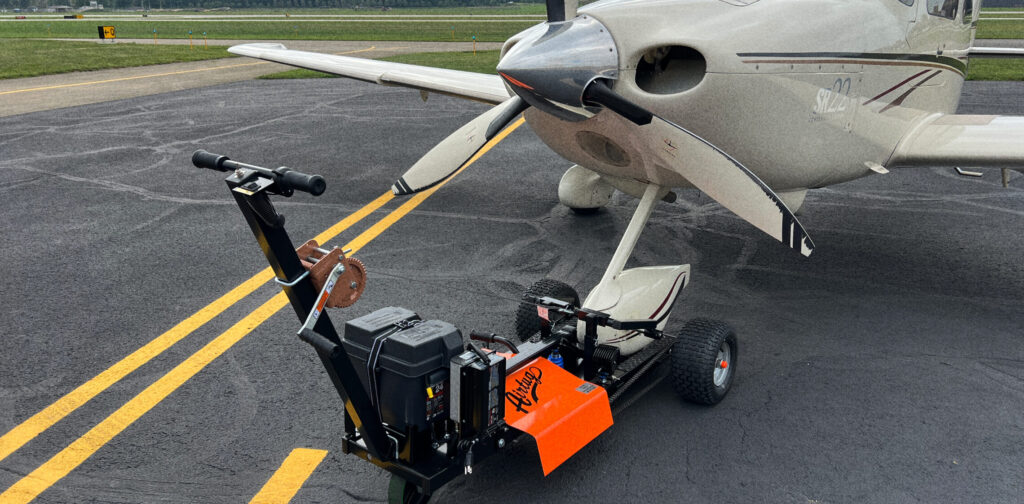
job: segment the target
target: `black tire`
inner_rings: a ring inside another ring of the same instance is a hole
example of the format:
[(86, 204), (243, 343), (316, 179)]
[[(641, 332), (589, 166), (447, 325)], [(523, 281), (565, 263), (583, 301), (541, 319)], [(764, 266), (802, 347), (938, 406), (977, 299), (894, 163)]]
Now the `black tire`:
[[(674, 389), (687, 402), (705, 405), (714, 405), (721, 401), (729, 391), (734, 381), (738, 354), (737, 338), (733, 329), (724, 322), (706, 319), (693, 319), (686, 323), (672, 349), (671, 364)], [(725, 353), (726, 367), (721, 369), (720, 350), (728, 349)], [(716, 370), (723, 371), (716, 378)]]
[(425, 504), (429, 501), (430, 496), (421, 492), (418, 487), (395, 474), (392, 474), (389, 481), (388, 498), (388, 504)]
[(597, 214), (600, 211), (601, 207), (577, 208), (573, 207), (569, 207), (572, 212), (577, 215), (586, 216)]
[[(550, 297), (571, 303), (578, 308), (580, 301), (577, 292), (570, 286), (562, 282), (551, 279), (543, 279), (536, 282), (527, 289), (526, 294), (541, 297)], [(515, 332), (520, 342), (524, 342), (540, 331), (540, 321), (535, 304), (524, 301), (520, 303), (515, 316)]]

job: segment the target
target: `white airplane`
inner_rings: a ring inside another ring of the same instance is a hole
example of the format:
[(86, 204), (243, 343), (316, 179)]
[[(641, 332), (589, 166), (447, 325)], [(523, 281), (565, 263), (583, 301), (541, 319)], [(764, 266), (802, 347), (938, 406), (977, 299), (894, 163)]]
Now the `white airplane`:
[[(290, 50), (279, 44), (245, 44), (228, 49), (233, 53), (387, 85), (403, 86), (497, 105), (450, 135), (416, 163), (392, 186), (396, 195), (412, 194), (443, 181), (522, 112), (535, 133), (556, 153), (575, 164), (563, 175), (558, 188), (560, 202), (582, 213), (606, 205), (616, 188), (641, 200), (601, 281), (588, 295), (582, 306), (606, 312), (618, 319), (656, 319), (663, 330), (676, 296), (689, 280), (689, 264), (623, 269), (656, 202), (674, 198), (671, 188), (696, 187), (751, 224), (805, 256), (815, 247), (794, 213), (809, 190), (883, 173), (895, 166), (957, 166), (1024, 167), (1024, 116), (955, 115), (970, 54), (1021, 55), (1021, 50), (971, 48), (980, 6), (969, 0), (601, 0), (577, 10), (576, 0), (547, 0), (548, 21), (515, 35), (503, 45), (497, 76)], [(602, 328), (598, 343), (616, 346), (625, 357), (653, 341), (639, 333)], [(733, 364), (735, 340), (722, 341), (716, 364)], [(564, 294), (564, 286), (542, 281), (535, 294)]]

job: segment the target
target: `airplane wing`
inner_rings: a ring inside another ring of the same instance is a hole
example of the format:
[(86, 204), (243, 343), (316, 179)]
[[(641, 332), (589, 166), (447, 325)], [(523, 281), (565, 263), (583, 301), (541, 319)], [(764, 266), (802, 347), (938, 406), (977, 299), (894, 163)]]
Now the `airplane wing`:
[(333, 74), (379, 84), (402, 86), (493, 104), (502, 103), (510, 98), (510, 94), (498, 76), (478, 73), (380, 61), (368, 59), (286, 49), (285, 45), (274, 43), (253, 43), (233, 46), (227, 50), (235, 54)]
[(969, 50), (969, 56), (974, 57), (999, 58), (1024, 58), (1024, 48), (992, 47), (971, 47)]
[(1024, 116), (964, 115), (936, 114), (925, 118), (900, 141), (886, 166), (925, 166), (1024, 167)]

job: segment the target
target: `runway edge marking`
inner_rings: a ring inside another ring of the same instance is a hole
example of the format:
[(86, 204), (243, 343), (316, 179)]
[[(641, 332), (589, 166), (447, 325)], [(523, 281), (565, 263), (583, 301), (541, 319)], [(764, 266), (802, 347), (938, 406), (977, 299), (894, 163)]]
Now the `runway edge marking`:
[[(0, 438), (0, 462), (24, 445), (96, 396), (195, 331), (273, 278), (273, 273), (268, 267), (127, 356), (13, 428)], [(393, 194), (389, 191), (326, 230), (315, 238), (321, 243), (326, 242), (374, 212), (393, 198)]]
[(288, 456), (256, 495), (250, 500), (248, 504), (288, 504), (291, 500), (327, 454), (327, 450), (321, 450), (305, 448), (296, 448)]
[[(0, 495), (0, 504), (26, 504), (34, 499), (81, 464), (99, 449), (163, 400), (193, 376), (268, 319), (288, 304), (286, 294), (280, 292), (163, 376), (39, 467), (21, 479)], [(418, 193), (347, 244), (342, 248), (351, 248), (353, 255), (392, 225), (406, 215), (524, 123), (521, 117), (488, 142), (455, 172), (437, 185)]]

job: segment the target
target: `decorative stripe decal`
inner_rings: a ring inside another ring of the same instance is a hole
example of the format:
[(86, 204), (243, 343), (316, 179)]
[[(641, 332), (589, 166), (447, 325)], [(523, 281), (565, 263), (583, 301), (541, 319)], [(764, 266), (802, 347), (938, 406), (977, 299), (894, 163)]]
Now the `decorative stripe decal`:
[(529, 90), (533, 90), (534, 88), (518, 80), (511, 77), (503, 72), (498, 73), (510, 83), (518, 87)]
[[(686, 272), (679, 273), (666, 297), (649, 318), (653, 320), (666, 305), (669, 307), (673, 306), (676, 299), (681, 291), (681, 287), (678, 291), (675, 287), (679, 284), (679, 280), (685, 276)], [(629, 340), (642, 334), (635, 330), (626, 333), (618, 337), (609, 340), (604, 343), (616, 343)], [(668, 316), (671, 310), (667, 310), (656, 320), (659, 324)], [(668, 301), (672, 299), (671, 303)]]
[(911, 80), (915, 78), (920, 76), (929, 70), (924, 70), (919, 72), (904, 80), (880, 94), (863, 103), (862, 105), (866, 105), (871, 103), (879, 99), (905, 84)]
[(404, 177), (400, 177), (394, 185), (394, 190), (393, 192), (397, 195), (405, 195), (410, 194), (413, 192), (406, 182), (404, 181)]
[(942, 71), (937, 70), (914, 85), (898, 97), (880, 110), (879, 113), (884, 112), (894, 107), (901, 105), (908, 96), (926, 82), (936, 76)]
[(658, 307), (648, 318), (653, 320), (661, 310), (665, 307), (669, 300), (675, 290), (675, 288), (679, 281), (685, 274), (685, 271), (680, 273), (674, 281), (667, 296)]

